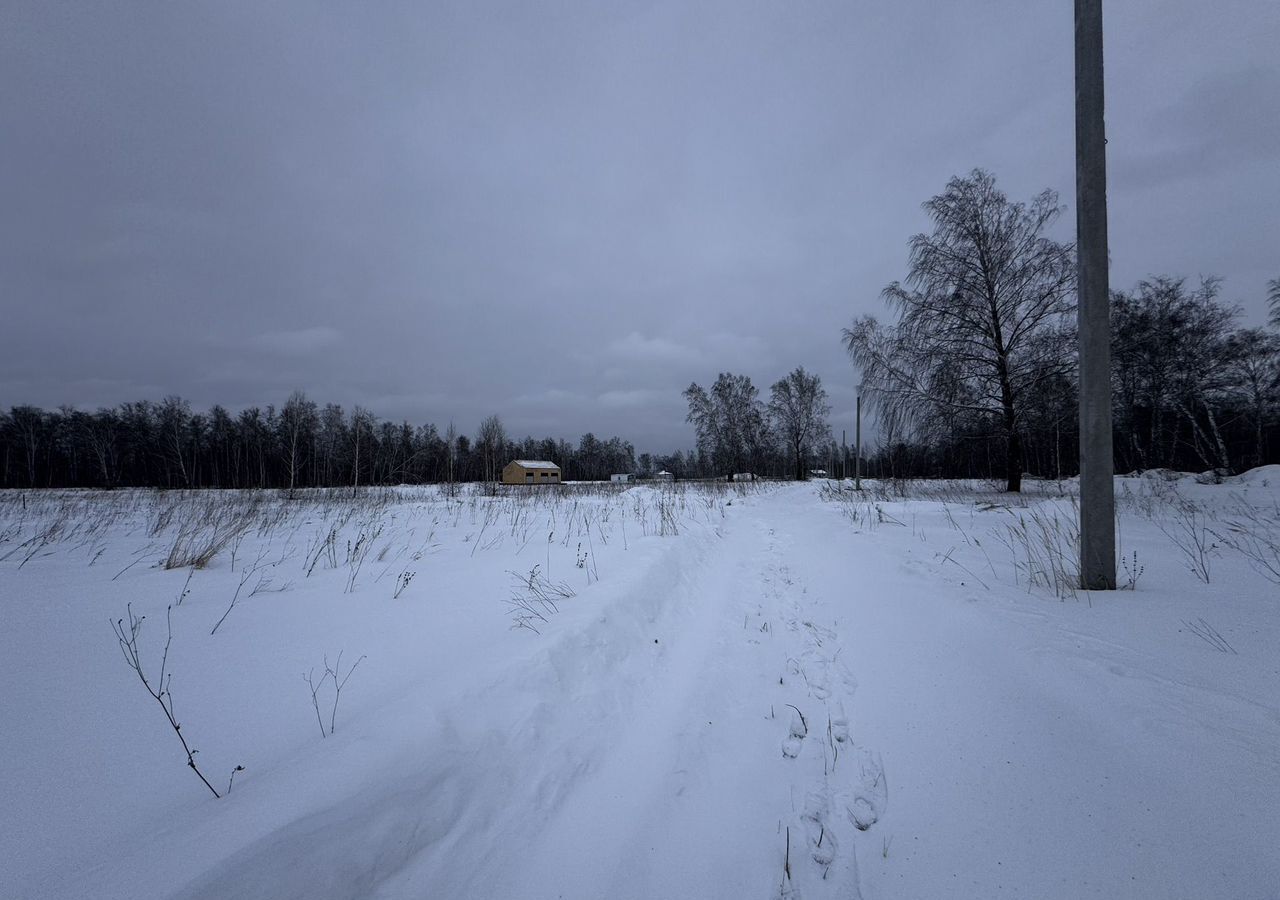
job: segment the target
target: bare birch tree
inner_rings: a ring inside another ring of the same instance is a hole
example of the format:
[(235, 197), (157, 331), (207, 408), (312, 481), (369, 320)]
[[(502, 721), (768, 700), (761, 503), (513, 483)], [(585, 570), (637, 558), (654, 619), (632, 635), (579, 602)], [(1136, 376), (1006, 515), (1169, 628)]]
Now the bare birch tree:
[(1239, 311), (1218, 301), (1220, 280), (1206, 277), (1195, 290), (1188, 287), (1184, 278), (1154, 276), (1139, 283), (1133, 292), (1116, 291), (1112, 301), (1113, 381), (1116, 390), (1118, 418), (1140, 467), (1175, 465), (1180, 445), (1190, 448), (1203, 466), (1230, 469), (1230, 459), (1222, 433), (1221, 412), (1232, 391), (1233, 366), (1227, 339)]
[(11, 409), (9, 420), (12, 428), (18, 436), (26, 464), (28, 486), (33, 488), (36, 484), (37, 460), (44, 441), (47, 417), (43, 410), (30, 405), (16, 406)]
[(807, 458), (815, 445), (827, 436), (828, 429), (826, 418), (830, 411), (826, 393), (819, 376), (806, 373), (803, 367), (799, 367), (771, 386), (771, 397), (768, 408), (777, 432), (785, 442), (793, 457), (796, 480), (803, 480), (807, 473)]
[(191, 479), (185, 459), (185, 451), (188, 443), (187, 434), (191, 416), (189, 403), (178, 396), (167, 396), (159, 407), (157, 416), (159, 423), (165, 460), (179, 475), (183, 487), (191, 487)]
[(488, 482), (497, 481), (497, 459), (507, 441), (505, 430), (499, 417), (495, 414), (489, 416), (482, 421), (476, 442), (482, 454), (484, 470), (484, 480)]
[(358, 492), (361, 464), (362, 449), (369, 447), (374, 437), (373, 430), (374, 418), (370, 412), (357, 404), (352, 411), (350, 432), (353, 445), (352, 478), (352, 496), (356, 496)]
[(458, 433), (454, 424), (451, 420), (444, 437), (448, 491), (450, 496), (454, 496), (455, 472), (457, 457), (457, 443)]
[(1231, 389), (1237, 396), (1238, 404), (1247, 410), (1252, 423), (1253, 451), (1250, 466), (1262, 466), (1265, 461), (1265, 424), (1280, 406), (1280, 337), (1261, 328), (1237, 330), (1227, 338), (1226, 345)]
[(281, 440), (288, 483), (289, 496), (293, 496), (299, 471), (303, 465), (318, 424), (318, 415), (316, 403), (308, 400), (302, 391), (294, 391), (282, 407), (279, 421), (281, 432)]
[(844, 341), (865, 382), (868, 399), (883, 412), (921, 424), (935, 425), (959, 416), (993, 423), (1006, 442), (1006, 488), (1019, 492), (1024, 458), (1020, 428), (1025, 397), (1044, 381), (1062, 376), (1075, 365), (1069, 349), (1074, 297), (1074, 248), (1044, 236), (1063, 211), (1055, 191), (1045, 190), (1027, 204), (1009, 201), (991, 174), (977, 168), (966, 177), (954, 177), (943, 192), (923, 205), (935, 223), (932, 234), (916, 234), (910, 241), (909, 273), (904, 284), (893, 282), (881, 294), (898, 315), (897, 325), (885, 327), (866, 316), (844, 331)]
[(687, 421), (694, 424), (700, 451), (711, 459), (718, 470), (739, 473), (753, 471), (767, 448), (769, 436), (763, 408), (758, 399), (758, 392), (748, 376), (721, 372), (709, 393), (695, 382), (683, 393), (688, 403)]

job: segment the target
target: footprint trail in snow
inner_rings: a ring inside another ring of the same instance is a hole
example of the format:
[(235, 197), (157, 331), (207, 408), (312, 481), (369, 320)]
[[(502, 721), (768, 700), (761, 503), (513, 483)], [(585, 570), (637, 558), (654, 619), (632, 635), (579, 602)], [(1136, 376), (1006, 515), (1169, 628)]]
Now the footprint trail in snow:
[(783, 858), (777, 892), (778, 897), (862, 897), (854, 845), (860, 834), (871, 830), (884, 814), (889, 796), (883, 763), (876, 754), (855, 742), (850, 723), (857, 683), (842, 656), (842, 645), (835, 624), (821, 624), (822, 602), (809, 594), (801, 576), (788, 568), (786, 539), (769, 528), (760, 573), (763, 595), (761, 608), (782, 622), (770, 651), (781, 656), (782, 671), (776, 688), (783, 702), (770, 712), (779, 725), (780, 752), (778, 777), (789, 783), (790, 806), (779, 811)]

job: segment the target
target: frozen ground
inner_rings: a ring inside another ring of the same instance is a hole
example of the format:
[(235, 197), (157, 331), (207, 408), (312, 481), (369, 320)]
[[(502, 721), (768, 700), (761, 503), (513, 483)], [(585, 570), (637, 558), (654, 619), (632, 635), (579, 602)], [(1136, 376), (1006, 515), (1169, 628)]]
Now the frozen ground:
[[(308, 495), (11, 493), (0, 495), (1, 754), (0, 897), (278, 898), (1280, 897), (1280, 467), (1214, 486), (1157, 477), (1119, 479), (1121, 543), (1136, 590), (1092, 595), (1070, 592), (1071, 485), (1035, 484), (1020, 506), (980, 485), (790, 485), (757, 489), (568, 486), (556, 493), (447, 497), (435, 489)], [(238, 764), (232, 793), (216, 800), (188, 767), (178, 738), (123, 656), (109, 623), (137, 613), (142, 671), (157, 682), (171, 604), (172, 640), (165, 663), (176, 717), (201, 769), (220, 794)], [(322, 674), (342, 651), (341, 676), (359, 659), (333, 711), (333, 681)], [(221, 544), (203, 569), (188, 564), (213, 539)]]

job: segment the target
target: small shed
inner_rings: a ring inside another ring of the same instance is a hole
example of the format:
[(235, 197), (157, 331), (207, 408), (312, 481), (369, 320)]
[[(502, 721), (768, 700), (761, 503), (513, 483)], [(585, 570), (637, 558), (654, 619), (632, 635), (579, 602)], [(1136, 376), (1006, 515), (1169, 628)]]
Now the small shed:
[(658, 481), (673, 482), (675, 478), (674, 474), (666, 470), (659, 471), (654, 477)]
[(549, 461), (523, 460), (514, 460), (506, 465), (502, 471), (502, 484), (540, 484), (561, 483), (561, 471), (559, 466)]
[(628, 473), (622, 474), (612, 474), (609, 480), (613, 483), (629, 483), (633, 481), (633, 475)]

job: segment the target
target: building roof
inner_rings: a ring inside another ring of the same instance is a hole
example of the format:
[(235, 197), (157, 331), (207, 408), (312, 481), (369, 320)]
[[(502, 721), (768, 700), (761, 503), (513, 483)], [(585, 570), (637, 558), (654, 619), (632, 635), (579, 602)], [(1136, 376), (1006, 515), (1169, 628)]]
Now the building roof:
[(529, 469), (554, 469), (558, 470), (560, 467), (554, 463), (549, 461), (523, 460), (513, 460), (516, 465)]

